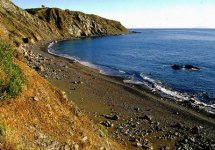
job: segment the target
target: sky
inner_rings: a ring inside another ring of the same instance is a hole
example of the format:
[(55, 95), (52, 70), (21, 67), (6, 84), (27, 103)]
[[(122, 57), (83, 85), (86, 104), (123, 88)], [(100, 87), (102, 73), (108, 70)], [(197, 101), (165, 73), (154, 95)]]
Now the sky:
[(47, 7), (56, 7), (64, 9), (76, 10), (84, 12), (90, 14), (95, 14), (103, 17), (120, 21), (122, 24), (128, 28), (215, 28), (215, 0), (105, 0), (54, 0), (33, 0), (29, 1), (25, 0), (12, 0), (15, 4), (22, 8), (32, 8), (41, 7), (41, 5), (45, 5)]

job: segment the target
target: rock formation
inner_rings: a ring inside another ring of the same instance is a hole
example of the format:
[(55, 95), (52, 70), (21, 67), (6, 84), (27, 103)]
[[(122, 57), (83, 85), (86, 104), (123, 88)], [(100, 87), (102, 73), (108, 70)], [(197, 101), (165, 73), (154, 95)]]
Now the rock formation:
[(173, 68), (171, 69), (177, 70), (186, 69), (187, 70), (196, 71), (200, 70), (200, 68), (192, 65), (186, 65), (184, 66), (175, 64), (171, 66)]
[(89, 36), (111, 35), (128, 33), (127, 29), (121, 25), (121, 23), (116, 21), (110, 20), (94, 15), (90, 15), (75, 11), (64, 10), (56, 8), (41, 8), (24, 10), (18, 7), (8, 0), (0, 0), (0, 39), (10, 41), (17, 46), (18, 46), (22, 43), (30, 42), (28, 43), (34, 43), (41, 40), (50, 40), (68, 38), (74, 37)]

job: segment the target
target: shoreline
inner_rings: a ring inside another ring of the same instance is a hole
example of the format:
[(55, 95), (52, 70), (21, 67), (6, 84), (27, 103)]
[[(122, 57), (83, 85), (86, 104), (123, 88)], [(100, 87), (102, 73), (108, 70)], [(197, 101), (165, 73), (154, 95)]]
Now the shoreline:
[[(213, 130), (215, 127), (215, 122), (214, 118), (208, 117), (207, 114), (197, 112), (188, 107), (181, 106), (171, 100), (167, 100), (152, 92), (143, 89), (137, 86), (123, 83), (121, 78), (107, 76), (100, 74), (98, 70), (81, 65), (81, 64), (59, 56), (53, 56), (47, 52), (48, 43), (43, 43), (42, 45), (38, 44), (32, 47), (34, 53), (40, 55), (44, 58), (46, 57), (52, 61), (43, 63), (45, 69), (38, 70), (38, 72), (50, 82), (67, 93), (68, 97), (97, 124), (101, 123), (112, 126), (113, 123), (115, 125), (112, 127), (107, 127), (110, 132), (112, 132), (111, 136), (117, 140), (132, 148), (138, 142), (148, 143), (145, 141), (138, 140), (132, 142), (131, 138), (138, 139), (139, 135), (135, 137), (134, 129), (140, 133), (144, 133), (144, 138), (147, 138), (152, 143), (153, 147), (162, 147), (162, 143), (170, 147), (174, 147), (175, 143), (179, 143), (177, 142), (186, 135), (186, 131), (177, 131), (182, 136), (174, 135), (176, 130), (173, 126), (177, 123), (188, 128), (193, 129), (195, 126), (202, 127), (204, 132), (208, 133), (207, 138), (213, 138)], [(161, 132), (172, 132), (174, 138), (155, 139), (153, 134), (157, 134)], [(44, 72), (48, 68), (55, 70), (60, 69), (60, 72), (56, 71), (56, 74), (59, 74), (59, 79), (51, 75), (46, 76)], [(110, 115), (117, 115), (119, 120), (112, 120)], [(144, 119), (140, 119), (144, 113), (144, 115), (149, 116)], [(141, 131), (142, 128), (148, 131)], [(66, 75), (63, 78), (61, 74)], [(122, 130), (126, 127), (126, 131)], [(204, 141), (204, 138), (200, 140)]]
[[(173, 101), (178, 104), (180, 105), (184, 105), (188, 107), (190, 107), (195, 111), (200, 111), (200, 112), (208, 115), (209, 116), (214, 116), (215, 118), (215, 105), (213, 104), (209, 104), (202, 102), (196, 98), (195, 99), (192, 95), (181, 93), (177, 91), (171, 90), (168, 88), (163, 87), (162, 84), (158, 85), (157, 83), (153, 83), (152, 79), (146, 76), (142, 79), (147, 78), (147, 84), (146, 81), (134, 80), (123, 77), (123, 75), (116, 75), (105, 73), (105, 70), (100, 69), (100, 67), (93, 64), (89, 62), (82, 61), (77, 59), (72, 56), (67, 55), (63, 54), (55, 54), (54, 49), (52, 48), (54, 44), (56, 44), (61, 41), (64, 41), (62, 40), (59, 41), (53, 41), (49, 43), (48, 44), (47, 48), (45, 51), (50, 54), (59, 57), (64, 58), (69, 60), (67, 61), (74, 61), (75, 63), (79, 63), (79, 64), (90, 68), (91, 69), (95, 69), (101, 74), (108, 77), (115, 79), (119, 79), (120, 83), (124, 85), (134, 86), (140, 90), (146, 91), (150, 93), (151, 94), (158, 96), (159, 98), (168, 100)], [(74, 40), (78, 40), (82, 38), (78, 38)]]

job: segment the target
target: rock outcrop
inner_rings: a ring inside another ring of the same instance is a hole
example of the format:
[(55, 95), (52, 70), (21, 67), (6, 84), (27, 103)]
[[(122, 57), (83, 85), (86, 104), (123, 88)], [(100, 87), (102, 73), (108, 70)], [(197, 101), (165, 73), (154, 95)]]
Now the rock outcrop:
[(200, 68), (192, 65), (184, 65), (186, 66), (180, 65), (175, 64), (171, 66), (173, 68), (171, 69), (177, 70), (186, 69), (187, 70), (196, 71), (200, 70)]
[(49, 40), (60, 37), (60, 35), (58, 32), (54, 32), (50, 29), (48, 24), (47, 23), (42, 21), (38, 18), (32, 15), (18, 7), (8, 0), (0, 0), (0, 30), (5, 32), (1, 32), (1, 36), (0, 39), (5, 40), (3, 41), (8, 41), (18, 46), (22, 43), (24, 38), (28, 38), (30, 43), (33, 43), (40, 40), (45, 39)]
[(128, 33), (128, 30), (120, 24), (120, 22), (115, 21), (106, 19), (95, 15), (88, 15), (81, 12), (72, 11), (55, 8), (41, 8), (24, 10), (18, 7), (8, 0), (0, 0), (0, 39), (6, 41), (10, 41), (17, 46), (23, 43), (34, 43), (41, 40), (48, 40), (68, 38), (75, 37), (88, 36), (111, 35), (119, 34)]
[(116, 21), (110, 20), (94, 15), (85, 14), (81, 12), (75, 11), (64, 10), (57, 8), (39, 8), (37, 9), (27, 9), (28, 12), (33, 15), (48, 23), (52, 29), (57, 29), (59, 33), (63, 36), (73, 36), (77, 37), (84, 36), (107, 35), (120, 34), (126, 33), (128, 32), (126, 28), (121, 25), (121, 23)]

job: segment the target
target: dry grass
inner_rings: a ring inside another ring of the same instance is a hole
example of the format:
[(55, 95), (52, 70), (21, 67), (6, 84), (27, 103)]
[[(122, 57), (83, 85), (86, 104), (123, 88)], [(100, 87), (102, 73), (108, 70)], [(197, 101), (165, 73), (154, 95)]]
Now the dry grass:
[(3, 71), (0, 63), (0, 80), (6, 79), (5, 78), (6, 76), (4, 71)]
[(65, 95), (42, 78), (34, 71), (29, 68), (21, 62), (17, 61), (16, 62), (22, 69), (27, 79), (27, 86), (25, 91), (18, 98), (11, 100), (3, 102), (0, 107), (0, 116), (4, 120), (7, 127), (11, 129), (7, 136), (6, 140), (9, 144), (19, 149), (28, 148), (43, 149), (54, 148), (54, 149), (67, 147), (74, 148), (85, 149), (89, 150), (98, 149), (104, 147), (108, 149), (126, 149), (117, 144), (107, 139), (109, 138), (99, 136), (99, 132), (97, 127), (92, 124), (86, 116), (78, 112), (77, 108), (70, 102), (65, 98)]

